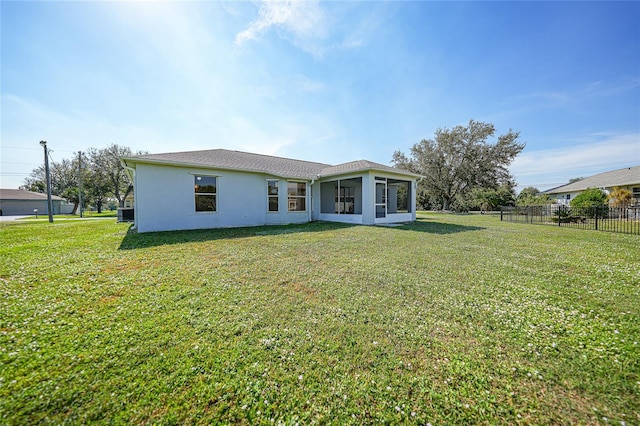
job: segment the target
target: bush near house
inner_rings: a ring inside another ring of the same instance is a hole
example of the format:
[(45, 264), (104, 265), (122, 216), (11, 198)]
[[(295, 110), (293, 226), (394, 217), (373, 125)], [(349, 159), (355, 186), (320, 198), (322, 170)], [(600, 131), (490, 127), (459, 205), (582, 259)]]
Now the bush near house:
[(570, 202), (571, 207), (583, 208), (599, 206), (606, 204), (607, 200), (607, 194), (600, 189), (596, 188), (589, 188), (579, 194), (574, 198)]
[(291, 424), (331, 423), (336, 424), (404, 423), (409, 424), (640, 424), (640, 256), (637, 236), (505, 223), (491, 216), (421, 214), (418, 222), (396, 227), (369, 227), (327, 223), (203, 231), (137, 234), (113, 221), (30, 222), (0, 225), (0, 422), (8, 425), (46, 423), (182, 424), (186, 423)]
[(624, 188), (614, 187), (610, 194), (608, 195), (608, 199), (614, 207), (627, 207), (633, 203), (633, 197), (632, 192)]

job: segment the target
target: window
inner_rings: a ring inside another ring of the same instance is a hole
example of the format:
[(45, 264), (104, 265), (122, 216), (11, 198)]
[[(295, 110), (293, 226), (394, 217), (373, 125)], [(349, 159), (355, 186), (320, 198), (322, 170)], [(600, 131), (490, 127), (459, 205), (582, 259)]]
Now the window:
[(288, 182), (288, 211), (306, 211), (306, 183), (300, 182)]
[(632, 190), (632, 197), (637, 200), (640, 200), (640, 187), (633, 187)]
[(195, 194), (195, 208), (196, 212), (213, 212), (217, 211), (217, 205), (216, 201), (217, 193), (217, 178), (212, 176), (195, 176), (194, 192)]
[(278, 180), (267, 180), (268, 192), (268, 212), (279, 212), (278, 201)]
[(340, 186), (338, 192), (338, 187), (335, 188), (336, 195), (335, 198), (335, 213), (342, 214), (354, 214), (355, 196), (355, 188), (351, 187), (344, 187)]

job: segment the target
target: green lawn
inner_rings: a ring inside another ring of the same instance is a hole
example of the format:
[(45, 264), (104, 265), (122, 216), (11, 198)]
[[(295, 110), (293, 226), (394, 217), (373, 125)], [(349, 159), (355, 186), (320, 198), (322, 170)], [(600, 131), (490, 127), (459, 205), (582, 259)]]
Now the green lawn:
[(308, 424), (312, 423), (505, 424), (640, 424), (640, 239), (636, 236), (501, 222), (495, 216), (422, 214), (415, 224), (397, 227), (368, 227), (319, 223), (291, 226), (148, 234), (129, 233), (129, 225), (109, 220), (11, 223), (0, 225), (0, 423), (14, 425), (41, 423), (260, 423)]
[[(117, 211), (106, 210), (99, 213), (96, 211), (83, 211), (83, 218), (117, 218)], [(54, 222), (59, 219), (63, 220), (74, 219), (82, 219), (78, 213), (74, 215), (70, 214), (59, 214), (53, 215)], [(29, 220), (48, 221), (48, 214), (41, 214), (29, 216), (19, 220)]]

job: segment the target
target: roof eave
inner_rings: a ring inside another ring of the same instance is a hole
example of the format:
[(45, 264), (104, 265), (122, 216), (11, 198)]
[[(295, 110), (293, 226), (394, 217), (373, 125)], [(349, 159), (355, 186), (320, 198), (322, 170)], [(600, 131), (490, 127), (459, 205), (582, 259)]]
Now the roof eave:
[(421, 178), (424, 176), (410, 172), (399, 170), (396, 171), (385, 169), (373, 167), (366, 167), (352, 170), (325, 174), (321, 174), (317, 177), (321, 178), (332, 177), (343, 175), (356, 174), (364, 172), (377, 172), (387, 174), (391, 174), (408, 177), (409, 176), (415, 178)]
[(174, 167), (186, 167), (211, 170), (215, 170), (236, 171), (259, 174), (263, 174), (285, 179), (292, 179), (310, 181), (315, 177), (284, 174), (279, 174), (263, 170), (255, 169), (209, 165), (187, 162), (180, 162), (173, 160), (169, 160), (151, 159), (135, 157), (122, 157), (121, 161), (125, 162), (125, 165), (134, 169), (136, 163), (167, 166)]

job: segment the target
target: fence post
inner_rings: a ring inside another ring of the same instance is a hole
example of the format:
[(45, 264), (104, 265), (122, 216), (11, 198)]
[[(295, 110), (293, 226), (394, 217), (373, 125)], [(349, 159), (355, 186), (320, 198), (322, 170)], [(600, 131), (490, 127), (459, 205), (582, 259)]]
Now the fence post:
[(501, 206), (500, 209), (500, 220), (502, 223), (503, 219), (503, 206)]
[(598, 230), (598, 212), (600, 208), (601, 207), (596, 206), (594, 207), (595, 213), (595, 230)]
[(561, 210), (565, 207), (561, 205), (557, 210), (558, 214), (558, 222), (559, 228), (561, 225)]
[(529, 208), (530, 212), (530, 223), (533, 224), (534, 222), (534, 213), (535, 211), (533, 206)]

